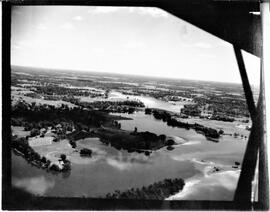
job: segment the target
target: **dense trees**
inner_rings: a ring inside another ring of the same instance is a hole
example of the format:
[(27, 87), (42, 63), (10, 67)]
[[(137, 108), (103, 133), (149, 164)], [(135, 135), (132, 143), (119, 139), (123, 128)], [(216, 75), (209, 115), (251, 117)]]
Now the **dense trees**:
[[(147, 131), (143, 132), (132, 132), (130, 133), (126, 131), (112, 130), (114, 131), (107, 129), (99, 129), (95, 134), (95, 136), (100, 137), (102, 142), (107, 143), (105, 144), (110, 143), (111, 145), (117, 149), (124, 149), (130, 151), (128, 152), (136, 151), (140, 153), (142, 153), (146, 151), (147, 150), (155, 150), (163, 147), (170, 144), (166, 144), (166, 136), (164, 135), (159, 135), (159, 136), (153, 133)], [(170, 143), (171, 145), (176, 143)]]
[(74, 150), (77, 146), (76, 142), (72, 140), (69, 141), (69, 142), (73, 149), (74, 147)]
[(61, 154), (60, 157), (62, 161), (66, 161), (66, 157), (67, 158), (65, 154)]
[[(12, 111), (13, 121), (20, 120), (27, 130), (31, 130), (31, 136), (40, 135), (40, 129), (44, 128), (46, 129), (50, 127), (51, 131), (57, 134), (55, 138), (56, 142), (60, 138), (68, 138), (72, 147), (75, 148), (77, 147), (75, 140), (82, 139), (87, 137), (96, 136), (100, 137), (103, 142), (108, 143), (108, 142), (117, 149), (124, 149), (137, 151), (138, 150), (149, 150), (158, 149), (166, 145), (166, 135), (157, 136), (156, 134), (148, 132), (138, 132), (136, 131), (131, 133), (126, 131), (118, 130), (121, 126), (118, 122), (114, 120), (115, 117), (104, 112), (83, 109), (79, 107), (75, 108), (69, 108), (63, 105), (59, 108), (55, 108), (54, 106), (42, 105), (32, 105), (25, 103), (13, 108)], [(89, 128), (98, 128), (107, 124), (117, 131), (113, 133), (108, 133), (108, 131), (103, 132), (102, 128), (98, 130), (98, 133), (93, 133)], [(76, 128), (71, 133), (72, 127)], [(65, 132), (69, 131), (69, 133)]]
[(181, 113), (184, 113), (185, 115), (194, 116), (199, 116), (201, 114), (201, 110), (199, 109), (197, 105), (184, 105), (184, 108), (181, 109)]
[[(87, 126), (86, 128), (88, 131), (89, 126), (95, 127), (99, 127), (103, 123), (111, 122), (113, 120), (113, 116), (109, 116), (107, 113), (99, 111), (93, 111), (85, 110), (82, 108), (77, 107), (73, 108), (69, 108), (65, 105), (62, 105), (59, 109), (53, 106), (47, 105), (33, 106), (29, 104), (20, 102), (12, 108), (12, 122), (16, 124), (16, 125), (21, 124), (25, 127), (25, 130), (32, 130), (33, 128), (40, 129), (44, 127), (54, 126), (60, 123), (60, 124), (64, 126), (64, 131), (70, 130), (72, 125), (73, 126), (75, 122), (77, 127), (85, 130), (83, 126)], [(33, 130), (33, 135), (38, 132), (36, 129), (34, 134)]]
[[(93, 92), (90, 90), (89, 89), (77, 88), (76, 89), (67, 87), (59, 86), (54, 84), (50, 84), (46, 86), (35, 86), (35, 89), (36, 95), (42, 95), (48, 100), (59, 100), (63, 98), (63, 97), (78, 96), (86, 96), (93, 97), (102, 96), (102, 94), (100, 93)], [(33, 97), (36, 98), (38, 97)]]
[(40, 134), (40, 130), (39, 130), (35, 128), (33, 128), (30, 132), (30, 137), (34, 137)]
[(215, 120), (227, 122), (231, 122), (235, 121), (235, 119), (224, 115), (214, 115), (209, 119), (214, 120)]
[(92, 155), (92, 150), (90, 149), (84, 148), (80, 150), (80, 155), (83, 156), (91, 157)]
[(206, 137), (215, 138), (219, 138), (220, 136), (220, 135), (217, 130), (216, 130), (212, 128), (205, 127), (202, 125), (195, 123), (196, 124), (192, 125), (195, 130), (195, 131), (203, 133)]
[(138, 100), (127, 100), (125, 101), (103, 101), (85, 102), (72, 102), (75, 104), (82, 107), (90, 109), (94, 109), (95, 108), (101, 111), (113, 112), (128, 113), (130, 114), (135, 112), (135, 108), (138, 107), (144, 107), (144, 103)]
[(105, 198), (114, 199), (156, 199), (163, 200), (168, 197), (182, 190), (185, 184), (184, 180), (180, 178), (175, 178), (177, 179), (166, 179), (162, 181), (158, 182), (157, 182), (146, 187), (143, 187), (139, 189), (135, 189), (133, 188), (122, 192), (118, 190), (117, 190), (112, 193), (108, 193)]
[(145, 114), (151, 114), (152, 112), (153, 111), (149, 108), (145, 108)]
[(210, 93), (211, 94), (207, 94), (206, 93), (207, 97), (204, 96), (200, 97), (195, 97), (194, 100), (197, 104), (197, 108), (203, 106), (207, 104), (210, 106), (207, 108), (211, 110), (215, 113), (212, 115), (223, 116), (231, 116), (236, 117), (240, 116), (249, 117), (249, 113), (248, 111), (246, 102), (244, 98), (240, 96), (236, 96), (228, 93), (224, 93), (221, 95), (212, 94)]

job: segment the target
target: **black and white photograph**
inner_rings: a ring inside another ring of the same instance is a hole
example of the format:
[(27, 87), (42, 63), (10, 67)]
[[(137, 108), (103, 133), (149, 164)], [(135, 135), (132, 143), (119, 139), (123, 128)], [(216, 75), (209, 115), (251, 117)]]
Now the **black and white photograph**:
[(29, 1), (7, 1), (2, 4), (3, 23), (2, 28), (2, 104), (2, 148), (3, 170), (2, 209), (15, 210), (205, 210), (269, 210), (268, 155), (266, 121), (266, 95), (270, 93), (266, 78), (269, 74), (269, 63), (265, 57), (270, 25), (269, 1), (220, 0), (146, 1), (109, 1), (99, 0), (79, 3), (72, 1), (44, 1), (40, 4)]

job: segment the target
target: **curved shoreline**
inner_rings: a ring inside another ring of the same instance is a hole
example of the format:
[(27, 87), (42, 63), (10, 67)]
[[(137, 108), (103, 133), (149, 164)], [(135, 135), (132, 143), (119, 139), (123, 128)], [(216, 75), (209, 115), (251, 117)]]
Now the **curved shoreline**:
[[(183, 190), (165, 199), (166, 200), (224, 200), (228, 201), (233, 199), (234, 192), (236, 188), (237, 183), (240, 172), (240, 169), (235, 170), (229, 165), (224, 165), (212, 162), (213, 161), (204, 161), (194, 158), (190, 160), (199, 165), (202, 166), (201, 174), (198, 174), (186, 180)], [(215, 192), (219, 190), (227, 195), (219, 196), (221, 192)], [(204, 196), (200, 192), (204, 192)]]

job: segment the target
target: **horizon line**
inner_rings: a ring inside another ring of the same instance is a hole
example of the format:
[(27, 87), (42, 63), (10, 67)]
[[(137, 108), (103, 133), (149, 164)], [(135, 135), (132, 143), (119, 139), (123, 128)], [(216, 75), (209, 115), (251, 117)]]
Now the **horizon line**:
[[(204, 80), (195, 79), (185, 78), (175, 78), (163, 76), (157, 76), (145, 75), (126, 73), (119, 73), (115, 72), (99, 71), (90, 70), (74, 69), (65, 69), (49, 67), (40, 67), (32, 66), (16, 65), (12, 65), (11, 63), (11, 67), (19, 67), (37, 69), (52, 70), (52, 69), (64, 72), (65, 71), (73, 71), (92, 73), (98, 73), (111, 74), (126, 76), (153, 78), (173, 80), (174, 81), (179, 80), (194, 81), (205, 82), (222, 83), (231, 84), (242, 85), (242, 82), (232, 82), (222, 81)], [(253, 84), (249, 84), (252, 86), (259, 87), (259, 85)]]

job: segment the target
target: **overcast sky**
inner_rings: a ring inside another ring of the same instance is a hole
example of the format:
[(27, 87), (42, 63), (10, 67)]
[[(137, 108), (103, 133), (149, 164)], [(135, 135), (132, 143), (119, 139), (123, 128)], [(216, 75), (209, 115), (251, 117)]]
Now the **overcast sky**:
[[(241, 82), (232, 46), (218, 38), (158, 8), (112, 7), (102, 7), (24, 6), (17, 6), (12, 8), (11, 64), (15, 65), (50, 68), (97, 71), (176, 78), (232, 82)], [(259, 58), (244, 52), (244, 57), (251, 84), (259, 84)]]

